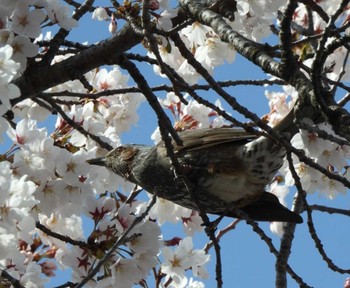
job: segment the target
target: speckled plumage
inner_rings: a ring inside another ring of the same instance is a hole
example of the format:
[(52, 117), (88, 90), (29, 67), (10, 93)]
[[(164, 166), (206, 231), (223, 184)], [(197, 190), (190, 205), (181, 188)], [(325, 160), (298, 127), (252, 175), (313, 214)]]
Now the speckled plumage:
[[(259, 221), (282, 221), (299, 223), (303, 221), (300, 216), (290, 211), (279, 203), (277, 197), (270, 193), (264, 191), (265, 187), (272, 179), (282, 164), (285, 153), (284, 149), (273, 141), (264, 137), (257, 138), (241, 129), (223, 128), (210, 128), (206, 129), (187, 130), (178, 134), (183, 139), (183, 146), (174, 146), (174, 151), (196, 198), (207, 213), (220, 214), (224, 212), (232, 205), (243, 210), (253, 219)], [(175, 177), (173, 168), (166, 154), (166, 149), (162, 141), (157, 146), (127, 145), (121, 146), (108, 153), (106, 157), (94, 159), (87, 161), (91, 164), (104, 166), (132, 182), (142, 187), (149, 192), (187, 208), (197, 209), (182, 181)], [(233, 212), (229, 212), (228, 216), (236, 216)]]

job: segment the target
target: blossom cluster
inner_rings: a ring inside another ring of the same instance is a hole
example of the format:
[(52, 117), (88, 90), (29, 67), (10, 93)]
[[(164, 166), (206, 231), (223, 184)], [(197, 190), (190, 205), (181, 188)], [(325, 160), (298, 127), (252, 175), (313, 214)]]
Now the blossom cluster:
[[(27, 59), (32, 58), (38, 54), (39, 46), (31, 40), (40, 36), (43, 22), (47, 19), (53, 24), (58, 24), (63, 28), (69, 30), (78, 25), (76, 21), (69, 15), (70, 11), (67, 6), (62, 6), (58, 0), (35, 0), (19, 1), (3, 0), (0, 5), (0, 89), (2, 97), (0, 107), (1, 116), (11, 109), (10, 100), (19, 96), (21, 94), (18, 88), (10, 82), (19, 76), (19, 73), (24, 71), (27, 66)], [(6, 130), (7, 126), (6, 122), (1, 119), (1, 134)]]
[[(111, 247), (133, 224), (137, 217), (141, 217), (142, 211), (140, 208), (140, 203), (134, 202), (131, 204), (107, 196), (103, 196), (98, 199), (91, 197), (87, 204), (85, 211), (88, 212), (87, 216), (93, 220), (94, 224), (93, 230), (88, 237), (88, 243), (93, 243), (92, 247), (81, 247), (75, 246), (67, 253), (61, 253), (61, 263), (68, 267), (76, 267), (73, 271), (73, 281), (78, 282), (88, 275), (89, 271), (95, 266), (96, 260), (105, 254)], [(157, 255), (162, 244), (161, 239), (160, 229), (156, 222), (144, 219), (132, 229), (125, 240), (110, 258), (105, 262), (104, 267), (97, 275), (103, 280), (98, 282), (100, 287), (107, 287), (114, 286), (116, 282), (122, 287), (129, 287), (145, 278), (151, 269), (157, 265)], [(91, 288), (95, 286), (94, 280), (90, 282)]]
[[(312, 160), (316, 164), (330, 171), (346, 178), (350, 179), (348, 171), (348, 161), (350, 156), (349, 151), (349, 146), (338, 144), (330, 140), (322, 138), (316, 131), (320, 131), (336, 138), (336, 135), (329, 124), (325, 123), (313, 124), (310, 119), (304, 119), (304, 124), (308, 126), (312, 132), (301, 129), (291, 140), (291, 144), (296, 148), (304, 151), (306, 156)], [(294, 168), (300, 179), (303, 189), (308, 193), (313, 193), (318, 191), (329, 199), (333, 199), (339, 193), (345, 193), (346, 189), (344, 185), (338, 181), (331, 179), (316, 169), (299, 160), (300, 159), (294, 154), (292, 155)], [(269, 100), (271, 112), (268, 116), (269, 121), (272, 126), (276, 125), (281, 119), (287, 115), (297, 98), (297, 93), (291, 86), (285, 86), (283, 92), (267, 92), (266, 95)], [(289, 163), (285, 160), (285, 165), (279, 170), (284, 177), (286, 186), (290, 187), (294, 185), (295, 181), (290, 170)]]
[[(1, 116), (11, 109), (18, 122), (12, 127), (1, 117), (1, 137), (5, 132), (12, 143), (12, 147), (2, 155), (0, 183), (1, 187), (0, 213), (1, 247), (0, 267), (27, 287), (41, 287), (54, 275), (58, 265), (63, 269), (70, 267), (73, 272), (72, 281), (80, 282), (115, 242), (122, 236), (146, 208), (147, 202), (126, 203), (112, 195), (108, 196), (104, 191), (115, 191), (118, 187), (128, 194), (134, 187), (116, 175), (112, 175), (104, 168), (91, 168), (85, 161), (107, 152), (98, 147), (95, 141), (74, 129), (74, 125), (82, 127), (88, 133), (99, 136), (101, 140), (116, 148), (120, 143), (120, 134), (128, 129), (138, 120), (137, 109), (144, 99), (141, 93), (116, 94), (109, 96), (89, 97), (86, 89), (78, 80), (65, 82), (44, 92), (53, 93), (67, 91), (68, 96), (57, 96), (61, 109), (72, 122), (68, 122), (60, 115), (54, 117), (42, 106), (29, 99), (20, 102), (12, 107), (10, 101), (20, 95), (19, 89), (12, 83), (26, 68), (28, 59), (44, 52), (33, 39), (50, 41), (50, 36), (43, 37), (40, 32), (46, 18), (67, 30), (74, 28), (78, 23), (70, 16), (68, 6), (61, 6), (59, 1), (12, 1), (1, 7), (3, 28), (1, 32), (1, 85), (3, 91), (0, 109)], [(98, 273), (89, 285), (94, 287), (98, 278), (100, 287), (108, 287), (117, 283), (125, 287), (130, 287), (146, 278), (150, 270), (159, 265), (158, 260), (160, 249), (163, 244), (159, 227), (166, 221), (184, 223), (185, 231), (190, 235), (202, 228), (198, 213), (179, 207), (174, 208), (174, 214), (168, 219), (159, 211), (162, 200), (158, 200), (147, 217), (133, 228), (112, 256), (105, 264), (103, 271)], [(104, 68), (84, 74), (95, 93), (128, 87), (128, 78), (116, 66), (108, 70)], [(199, 276), (198, 270), (205, 271), (204, 265), (210, 259), (203, 252), (187, 247), (192, 243), (190, 239), (185, 241), (186, 252), (191, 254), (191, 264), (177, 269), (182, 286), (202, 285), (183, 272), (190, 268), (194, 270), (194, 276)], [(161, 275), (167, 275), (166, 282), (175, 277), (169, 264), (163, 263)], [(57, 122), (52, 130), (38, 126), (44, 121)], [(74, 55), (66, 54), (54, 57), (53, 64), (64, 60)], [(87, 95), (83, 100), (69, 95), (70, 91)], [(49, 233), (63, 234), (66, 240), (58, 239)], [(91, 233), (86, 237), (86, 225), (94, 226)], [(50, 233), (38, 229), (38, 223), (49, 229)], [(84, 238), (90, 246), (81, 244)], [(175, 249), (174, 256), (183, 252)], [(173, 286), (180, 287), (175, 280)], [(175, 245), (182, 245), (180, 239)]]
[[(325, 123), (314, 124), (310, 119), (304, 119), (304, 124), (310, 128), (309, 131), (301, 129), (290, 141), (292, 146), (304, 152), (307, 157), (318, 166), (313, 168), (299, 159), (297, 155), (292, 154), (293, 168), (298, 176), (303, 189), (306, 193), (311, 194), (317, 192), (329, 199), (334, 199), (339, 193), (345, 194), (347, 190), (343, 183), (328, 177), (316, 168), (318, 167), (323, 168), (342, 177), (347, 180), (350, 180), (348, 165), (350, 159), (349, 146), (336, 143), (330, 140), (322, 138), (317, 131), (320, 131), (336, 138), (336, 135), (329, 124)], [(266, 96), (269, 100), (270, 112), (267, 118), (271, 126), (274, 126), (289, 113), (297, 98), (297, 92), (290, 86), (283, 86), (283, 92), (278, 92), (266, 91)], [(286, 205), (285, 199), (289, 193), (290, 188), (295, 185), (295, 181), (289, 162), (285, 161), (283, 166), (279, 170), (281, 177), (276, 177), (276, 180), (270, 185), (269, 190), (279, 198), (280, 202)], [(280, 234), (284, 231), (282, 223), (272, 223), (271, 228), (273, 232)]]

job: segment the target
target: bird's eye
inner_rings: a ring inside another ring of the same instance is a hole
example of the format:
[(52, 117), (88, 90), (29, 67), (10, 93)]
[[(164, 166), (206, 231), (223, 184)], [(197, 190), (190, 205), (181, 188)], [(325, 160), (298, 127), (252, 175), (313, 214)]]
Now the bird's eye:
[(120, 146), (116, 148), (116, 152), (121, 153), (126, 149), (125, 147), (121, 146)]

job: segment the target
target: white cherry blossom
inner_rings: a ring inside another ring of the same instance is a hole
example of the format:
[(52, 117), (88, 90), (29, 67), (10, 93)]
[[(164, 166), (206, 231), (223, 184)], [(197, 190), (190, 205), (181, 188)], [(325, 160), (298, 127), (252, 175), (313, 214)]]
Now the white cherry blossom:
[(13, 48), (9, 45), (5, 45), (5, 46), (0, 48), (0, 84), (8, 84), (16, 75), (20, 67), (20, 64), (15, 62), (12, 58), (13, 52)]
[(97, 7), (94, 11), (92, 15), (92, 19), (97, 19), (99, 21), (106, 21), (110, 20), (110, 16), (109, 18), (107, 11), (102, 7)]
[(62, 5), (61, 6), (60, 1), (56, 0), (47, 0), (48, 4), (46, 8), (48, 15), (50, 19), (53, 23), (57, 23), (63, 28), (69, 31), (70, 30), (75, 27), (78, 26), (78, 22), (70, 16), (71, 12), (68, 6)]
[(41, 31), (40, 25), (44, 20), (47, 15), (42, 9), (38, 9), (30, 10), (26, 4), (21, 4), (15, 9), (11, 17), (11, 30), (17, 34), (24, 35), (30, 38), (35, 38), (39, 36)]

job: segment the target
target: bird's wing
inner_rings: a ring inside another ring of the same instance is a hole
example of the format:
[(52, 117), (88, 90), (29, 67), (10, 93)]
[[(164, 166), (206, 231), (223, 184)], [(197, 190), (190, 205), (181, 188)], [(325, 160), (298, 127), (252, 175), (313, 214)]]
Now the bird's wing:
[(183, 145), (179, 146), (174, 143), (174, 147), (176, 152), (185, 151), (183, 150), (190, 151), (204, 149), (225, 143), (241, 141), (246, 141), (250, 139), (255, 139), (257, 136), (253, 134), (249, 133), (242, 129), (236, 128), (202, 128), (200, 129), (186, 130), (179, 133), (180, 138), (183, 140)]

